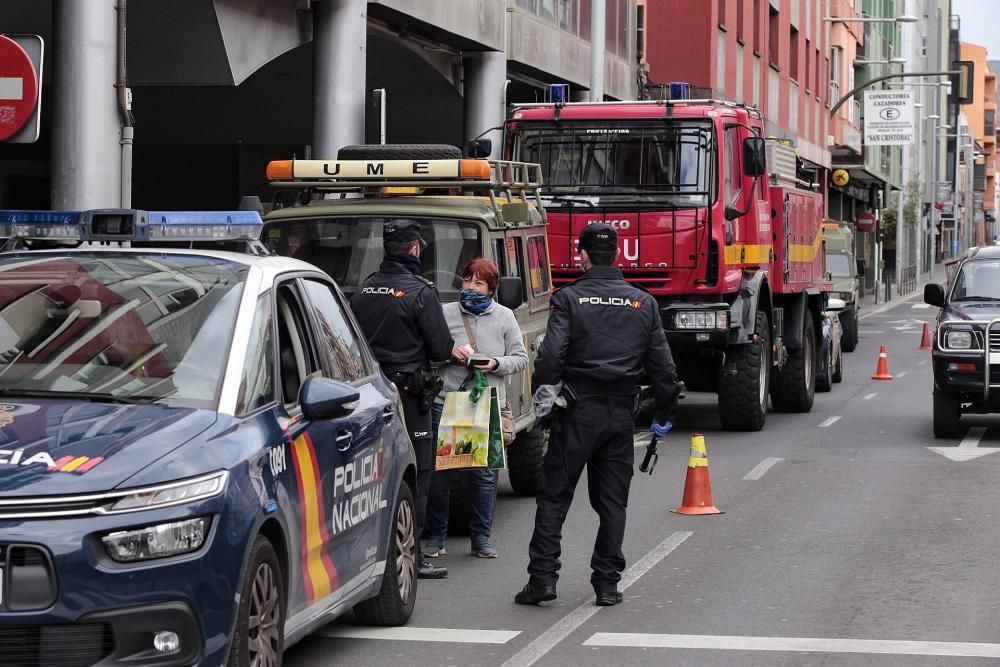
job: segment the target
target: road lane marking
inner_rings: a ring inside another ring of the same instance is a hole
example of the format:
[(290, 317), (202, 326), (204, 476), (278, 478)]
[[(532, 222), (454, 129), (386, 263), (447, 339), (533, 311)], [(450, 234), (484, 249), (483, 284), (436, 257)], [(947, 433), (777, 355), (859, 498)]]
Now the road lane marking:
[(885, 332), (886, 331), (876, 330), (865, 330), (863, 329), (858, 331), (861, 334), (884, 334)]
[[(588, 600), (569, 613), (504, 663), (501, 667), (530, 667), (543, 657), (552, 649), (603, 608), (595, 606), (592, 600)], [(642, 576), (691, 536), (693, 531), (675, 531), (624, 573), (619, 584), (619, 590), (623, 592)]]
[(897, 379), (906, 376), (908, 372), (907, 371), (903, 371), (898, 373), (897, 372), (896, 377)]
[(931, 307), (930, 304), (924, 303), (916, 303), (912, 305), (913, 310), (914, 309), (927, 309)]
[(830, 426), (842, 418), (839, 416), (835, 416), (830, 418), (819, 424), (819, 428), (825, 428)]
[(1000, 448), (986, 447), (980, 447), (978, 446), (986, 431), (986, 427), (976, 427), (969, 429), (966, 435), (957, 447), (927, 447), (931, 451), (940, 454), (953, 461), (962, 462), (972, 460), (993, 453), (1000, 452)]
[(781, 461), (784, 460), (783, 458), (770, 457), (766, 458), (742, 478), (745, 480), (759, 480), (772, 466)]
[(923, 366), (927, 364), (927, 360), (925, 359), (918, 362), (918, 366)]
[(633, 440), (635, 448), (644, 447), (648, 445), (652, 438), (652, 434), (648, 433), (642, 433), (634, 436)]
[(868, 394), (863, 397), (863, 400), (869, 400), (877, 396), (877, 392), (873, 392)]
[(486, 644), (504, 644), (519, 635), (522, 631), (477, 630), (471, 629), (412, 627), (366, 627), (337, 625), (329, 626), (314, 633), (315, 635), (332, 638), (339, 638), (434, 642)]
[(799, 652), (846, 653), (963, 657), (1000, 657), (1000, 644), (963, 642), (878, 640), (817, 638), (729, 636), (623, 633), (596, 633), (582, 644), (585, 646), (702, 649)]

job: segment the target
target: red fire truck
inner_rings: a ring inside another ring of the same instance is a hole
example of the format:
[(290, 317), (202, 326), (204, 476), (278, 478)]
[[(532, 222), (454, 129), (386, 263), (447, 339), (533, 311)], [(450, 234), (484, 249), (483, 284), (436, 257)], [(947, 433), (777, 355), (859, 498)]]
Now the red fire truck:
[(779, 148), (765, 143), (763, 119), (755, 108), (719, 100), (672, 99), (664, 101), (529, 104), (516, 106), (505, 126), (505, 153), (512, 159), (541, 164), (549, 223), (550, 260), (555, 284), (571, 283), (580, 273), (576, 239), (583, 226), (603, 221), (619, 230), (619, 265), (627, 280), (654, 295), (660, 303), (663, 323), (681, 376), (691, 390), (717, 392), (719, 417), (724, 428), (751, 431), (764, 428), (769, 398), (775, 411), (806, 412), (812, 408), (821, 344), (821, 316), (831, 284), (827, 282), (822, 241), (823, 197), (797, 178), (793, 150), (790, 175), (778, 179), (766, 156)]

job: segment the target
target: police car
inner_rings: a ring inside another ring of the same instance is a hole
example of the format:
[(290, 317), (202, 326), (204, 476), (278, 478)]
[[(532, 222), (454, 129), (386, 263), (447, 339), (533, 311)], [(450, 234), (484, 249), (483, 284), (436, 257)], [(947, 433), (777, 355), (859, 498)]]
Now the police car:
[[(284, 648), (351, 607), (362, 622), (391, 625), (408, 621), (416, 595), (413, 486), (416, 466), (394, 386), (383, 378), (337, 287), (326, 274), (296, 259), (267, 256), (259, 242), (261, 218), (254, 212), (206, 213), (119, 211), (45, 213), (0, 211), (0, 234), (35, 248), (0, 253), (0, 664), (77, 666), (280, 665)], [(243, 241), (259, 254), (148, 246), (160, 243), (208, 245)], [(86, 244), (74, 249), (38, 249), (44, 245), (129, 239), (131, 247)]]

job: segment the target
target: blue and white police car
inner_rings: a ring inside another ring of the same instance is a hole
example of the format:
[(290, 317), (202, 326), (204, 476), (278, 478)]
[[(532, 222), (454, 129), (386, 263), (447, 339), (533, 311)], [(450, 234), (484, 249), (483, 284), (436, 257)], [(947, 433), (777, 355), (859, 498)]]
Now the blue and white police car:
[[(76, 212), (0, 211), (0, 236), (19, 241), (0, 254), (0, 665), (62, 666), (281, 665), (283, 648), (350, 608), (367, 624), (405, 624), (416, 596), (413, 490), (416, 466), (394, 387), (383, 378), (337, 286), (320, 270), (296, 259), (268, 256), (258, 242), (262, 222), (255, 212), (205, 213), (113, 210)], [(244, 241), (254, 254), (192, 248)], [(50, 246), (82, 242), (74, 249)]]

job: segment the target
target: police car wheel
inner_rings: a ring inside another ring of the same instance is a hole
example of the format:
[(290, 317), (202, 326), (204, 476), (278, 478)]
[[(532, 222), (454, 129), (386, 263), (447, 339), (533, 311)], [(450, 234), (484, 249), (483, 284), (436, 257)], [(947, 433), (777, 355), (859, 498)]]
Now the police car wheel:
[(828, 392), (832, 390), (833, 378), (833, 368), (834, 364), (832, 339), (827, 349), (826, 356), (827, 357), (816, 377), (816, 391), (824, 392)]
[(284, 648), (285, 597), (284, 578), (277, 556), (271, 543), (264, 536), (258, 536), (255, 540), (241, 590), (236, 629), (229, 661), (229, 667), (249, 667), (259, 665), (280, 667)]
[(840, 383), (843, 378), (843, 352), (841, 349), (841, 353), (837, 355), (832, 376), (832, 381), (835, 383)]
[(842, 325), (843, 335), (841, 343), (842, 349), (847, 352), (854, 351), (859, 340), (857, 314), (853, 308), (844, 312), (840, 316), (840, 320)]
[(415, 511), (412, 493), (409, 486), (403, 481), (398, 492), (385, 566), (380, 589), (377, 595), (356, 605), (353, 612), (361, 623), (372, 625), (391, 626), (405, 624), (411, 616), (416, 598), (417, 583), (416, 568), (417, 545), (415, 539)]

